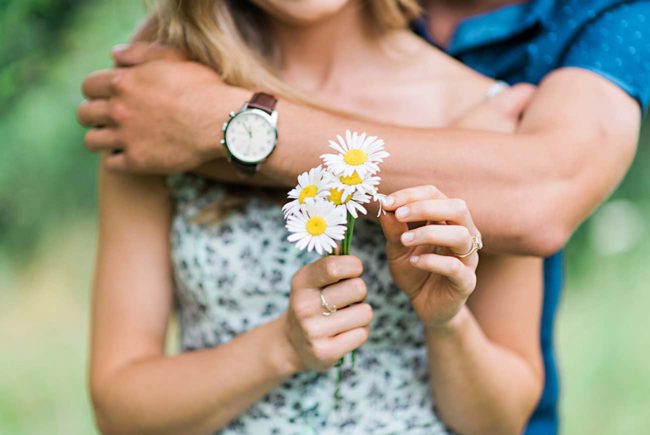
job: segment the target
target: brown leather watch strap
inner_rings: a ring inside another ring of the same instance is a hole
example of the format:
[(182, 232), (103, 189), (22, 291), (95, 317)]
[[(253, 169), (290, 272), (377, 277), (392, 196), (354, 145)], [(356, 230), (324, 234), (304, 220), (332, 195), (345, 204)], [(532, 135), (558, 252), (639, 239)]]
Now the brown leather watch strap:
[(277, 103), (277, 99), (273, 96), (262, 92), (258, 92), (253, 95), (248, 103), (247, 108), (255, 108), (266, 112), (271, 115), (274, 110)]
[(237, 171), (240, 175), (245, 177), (255, 175), (258, 171), (258, 164), (249, 164), (239, 161), (235, 159), (232, 159), (231, 162)]

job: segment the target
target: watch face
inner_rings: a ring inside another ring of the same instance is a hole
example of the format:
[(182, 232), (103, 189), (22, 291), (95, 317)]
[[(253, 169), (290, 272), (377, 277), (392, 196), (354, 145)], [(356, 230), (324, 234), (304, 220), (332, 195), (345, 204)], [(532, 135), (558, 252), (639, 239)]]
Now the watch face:
[(241, 161), (248, 163), (257, 163), (262, 161), (270, 155), (274, 148), (276, 141), (276, 131), (274, 127), (264, 115), (251, 110), (237, 114), (229, 123), (226, 129), (225, 136), (226, 143), (229, 151), (234, 157)]

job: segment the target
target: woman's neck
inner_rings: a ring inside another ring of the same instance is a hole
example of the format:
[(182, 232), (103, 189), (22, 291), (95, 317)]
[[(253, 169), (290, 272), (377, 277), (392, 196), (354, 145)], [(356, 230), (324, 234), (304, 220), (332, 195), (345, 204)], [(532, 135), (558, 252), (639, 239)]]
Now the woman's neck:
[(283, 80), (304, 92), (321, 91), (347, 77), (379, 53), (378, 42), (371, 37), (367, 29), (363, 7), (359, 1), (352, 1), (337, 13), (319, 23), (301, 26), (272, 20), (270, 28), (281, 52), (280, 67)]

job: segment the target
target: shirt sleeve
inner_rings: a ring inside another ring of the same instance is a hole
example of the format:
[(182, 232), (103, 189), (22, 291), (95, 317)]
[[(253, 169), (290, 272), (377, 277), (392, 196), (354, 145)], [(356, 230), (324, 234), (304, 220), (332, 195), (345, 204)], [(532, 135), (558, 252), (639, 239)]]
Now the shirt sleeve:
[(650, 1), (636, 1), (617, 6), (602, 13), (586, 24), (576, 36), (575, 40), (564, 56), (562, 66), (583, 68), (597, 73), (620, 87), (638, 102), (645, 114), (650, 100)]

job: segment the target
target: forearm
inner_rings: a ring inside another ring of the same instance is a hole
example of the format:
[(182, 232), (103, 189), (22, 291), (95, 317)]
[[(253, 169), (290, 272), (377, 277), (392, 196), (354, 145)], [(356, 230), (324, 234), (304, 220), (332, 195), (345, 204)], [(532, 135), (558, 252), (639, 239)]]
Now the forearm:
[[(576, 225), (597, 202), (592, 195), (576, 195), (576, 187), (580, 189), (583, 185), (573, 183), (582, 173), (580, 169), (573, 171), (575, 160), (581, 158), (584, 148), (575, 143), (573, 151), (555, 135), (538, 134), (512, 135), (474, 131), (409, 129), (344, 119), (336, 116), (308, 109), (283, 101), (278, 105), (284, 119), (300, 119), (300, 122), (283, 122), (280, 131), (280, 142), (276, 150), (262, 168), (263, 174), (285, 186), (293, 185), (298, 174), (319, 163), (318, 157), (326, 151), (327, 141), (347, 128), (366, 132), (383, 138), (391, 155), (382, 165), (382, 192), (389, 193), (407, 187), (426, 184), (433, 184), (448, 196), (462, 198), (467, 201), (486, 242), (486, 249), (492, 252), (545, 255), (563, 243), (554, 240), (566, 238), (565, 234), (548, 234), (552, 232), (561, 232), (554, 223), (565, 223), (569, 226)], [(570, 202), (573, 206), (561, 208), (556, 205)], [(602, 167), (606, 162), (593, 162)]]
[(533, 367), (515, 353), (489, 340), (469, 310), (465, 308), (453, 325), (444, 331), (428, 332), (427, 338), (432, 394), (441, 418), (456, 432), (466, 434), (517, 434), (521, 433), (539, 398), (542, 386), (541, 375), (537, 375)]
[(287, 343), (277, 338), (282, 336), (282, 323), (277, 320), (247, 332), (228, 343), (211, 349), (181, 354), (177, 356), (141, 358), (123, 366), (102, 377), (96, 375), (93, 384), (93, 397), (99, 428), (106, 433), (208, 433), (223, 427), (291, 375), (294, 369), (286, 355)]

